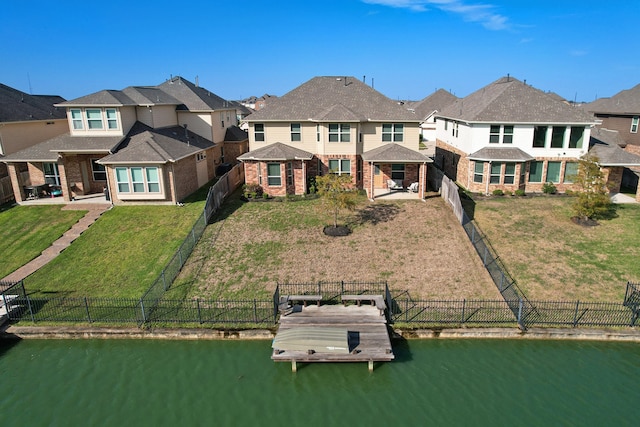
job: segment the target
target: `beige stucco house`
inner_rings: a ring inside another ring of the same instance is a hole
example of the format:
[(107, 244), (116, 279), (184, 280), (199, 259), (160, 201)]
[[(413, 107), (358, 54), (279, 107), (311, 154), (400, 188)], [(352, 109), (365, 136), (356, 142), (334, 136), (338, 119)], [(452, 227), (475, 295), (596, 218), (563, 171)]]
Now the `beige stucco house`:
[[(68, 132), (68, 127), (65, 109), (53, 105), (64, 101), (63, 97), (43, 95), (31, 95), (0, 83), (0, 204), (12, 199), (14, 195), (6, 164), (1, 161), (4, 157), (66, 132)], [(18, 171), (26, 174), (26, 167)]]
[(365, 190), (370, 198), (374, 197), (376, 189), (386, 189), (392, 178), (401, 188), (419, 182), (419, 194), (424, 195), (426, 180), (426, 164), (432, 161), (419, 152), (419, 118), (412, 112), (353, 77), (322, 76), (312, 79), (279, 98), (271, 99), (265, 107), (245, 118), (249, 128), (249, 152), (238, 158), (244, 163), (246, 184), (259, 184), (268, 195), (307, 194), (313, 177), (328, 173), (351, 175), (355, 187)]
[[(159, 85), (147, 87), (128, 87), (122, 90), (105, 90), (73, 100), (59, 103), (57, 107), (65, 109), (69, 132), (8, 156), (2, 160), (8, 165), (15, 192), (15, 197), (18, 202), (30, 197), (60, 193), (65, 201), (92, 194), (106, 193), (113, 204), (140, 203), (174, 204), (210, 181), (216, 175), (216, 167), (223, 162), (225, 138), (229, 129), (237, 126), (235, 106), (207, 90), (179, 77), (174, 77)], [(19, 164), (26, 164), (29, 172), (29, 183), (18, 172)]]

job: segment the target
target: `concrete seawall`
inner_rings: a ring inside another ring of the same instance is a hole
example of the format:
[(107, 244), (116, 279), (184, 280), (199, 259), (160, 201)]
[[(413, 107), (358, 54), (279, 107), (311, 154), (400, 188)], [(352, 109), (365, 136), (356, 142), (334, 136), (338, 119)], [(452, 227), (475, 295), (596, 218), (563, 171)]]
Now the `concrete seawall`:
[[(148, 330), (135, 328), (106, 328), (90, 327), (8, 326), (0, 332), (0, 339), (157, 339), (180, 340), (225, 340), (229, 339), (254, 340), (272, 340), (275, 335), (275, 330), (228, 330), (194, 329), (179, 329), (161, 328)], [(457, 329), (425, 329), (413, 330), (401, 329), (393, 330), (393, 339), (519, 339), (564, 340), (614, 341), (640, 342), (640, 330), (630, 329), (556, 329), (534, 328), (524, 331), (513, 328), (461, 328)]]

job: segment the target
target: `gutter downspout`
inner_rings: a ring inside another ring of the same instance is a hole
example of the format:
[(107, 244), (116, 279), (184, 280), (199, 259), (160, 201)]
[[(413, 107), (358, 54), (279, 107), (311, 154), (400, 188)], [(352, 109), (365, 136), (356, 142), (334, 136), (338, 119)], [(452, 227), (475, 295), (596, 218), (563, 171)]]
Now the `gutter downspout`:
[(306, 196), (307, 190), (307, 186), (306, 181), (307, 183), (306, 168), (306, 160), (302, 159), (302, 168), (303, 178), (303, 194), (305, 194)]
[(424, 203), (425, 199), (424, 200), (425, 193), (425, 189), (427, 182), (427, 163), (423, 161), (422, 167), (423, 173), (422, 171), (422, 176), (420, 180), (422, 185), (420, 185), (421, 191), (420, 198)]
[(374, 201), (375, 197), (374, 196), (374, 174), (375, 166), (374, 162), (369, 162), (370, 164), (370, 201)]

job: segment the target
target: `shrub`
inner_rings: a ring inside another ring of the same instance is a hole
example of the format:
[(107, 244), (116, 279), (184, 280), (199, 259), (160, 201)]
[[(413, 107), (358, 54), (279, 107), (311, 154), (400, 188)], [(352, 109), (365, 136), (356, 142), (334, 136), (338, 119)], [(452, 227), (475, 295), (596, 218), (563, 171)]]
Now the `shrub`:
[(499, 189), (494, 189), (496, 190), (493, 190), (492, 194), (495, 196), (503, 196), (504, 194), (503, 190)]
[(517, 196), (521, 196), (519, 197), (525, 196), (525, 191), (521, 189), (517, 189), (515, 192), (516, 197)]
[(544, 194), (555, 194), (557, 190), (556, 186), (552, 183), (550, 182), (546, 182), (548, 183), (543, 184), (542, 189)]
[(260, 185), (256, 184), (245, 184), (243, 187), (243, 193), (244, 197), (248, 198), (257, 198), (262, 197), (264, 193), (262, 188)]

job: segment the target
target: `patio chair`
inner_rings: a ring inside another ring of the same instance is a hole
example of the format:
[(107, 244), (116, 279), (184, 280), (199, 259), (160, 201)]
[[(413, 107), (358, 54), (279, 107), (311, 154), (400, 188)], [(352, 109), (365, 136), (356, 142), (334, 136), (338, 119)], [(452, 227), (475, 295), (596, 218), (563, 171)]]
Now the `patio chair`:
[(414, 182), (409, 185), (408, 190), (411, 192), (417, 193), (418, 192), (419, 184), (418, 182)]
[(388, 179), (387, 181), (388, 189), (391, 190), (404, 190), (404, 188), (401, 181), (399, 180)]

